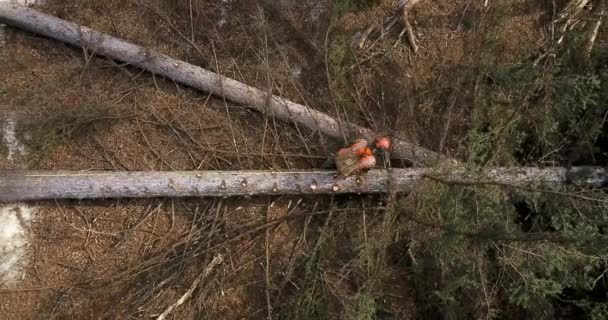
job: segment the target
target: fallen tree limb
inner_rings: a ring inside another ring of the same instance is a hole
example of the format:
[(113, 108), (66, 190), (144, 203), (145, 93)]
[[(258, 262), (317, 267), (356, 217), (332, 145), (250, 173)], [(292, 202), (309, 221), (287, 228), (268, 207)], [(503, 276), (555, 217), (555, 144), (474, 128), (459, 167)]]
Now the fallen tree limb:
[[(30, 8), (5, 3), (0, 5), (0, 22), (76, 46), (87, 48), (100, 55), (123, 62), (184, 84), (225, 98), (235, 103), (245, 105), (251, 108), (286, 121), (293, 121), (310, 129), (338, 139), (343, 139), (343, 132), (354, 137), (364, 137), (371, 140), (377, 133), (367, 128), (347, 123), (341, 123), (335, 118), (327, 114), (268, 93), (232, 79), (131, 43), (43, 13)], [(419, 165), (429, 165), (447, 159), (440, 154), (400, 139), (394, 139), (392, 156), (404, 159)]]
[[(561, 44), (566, 36), (566, 32), (577, 26), (575, 25), (580, 25), (582, 21), (581, 16), (586, 7), (593, 1), (591, 0), (569, 0), (561, 6), (560, 12), (554, 20), (553, 23), (553, 27), (558, 29), (559, 34), (552, 36), (557, 36), (557, 44)], [(556, 2), (553, 2), (553, 10), (557, 10), (560, 8), (556, 7)], [(599, 0), (604, 1), (606, 0)]]
[(392, 191), (403, 192), (411, 191), (422, 179), (428, 178), (454, 184), (495, 184), (505, 186), (526, 186), (532, 184), (544, 183), (551, 185), (570, 183), (598, 187), (608, 183), (608, 170), (595, 167), (555, 168), (541, 168), (523, 167), (521, 168), (498, 168), (481, 173), (477, 172), (457, 171), (442, 173), (432, 169), (403, 169), (373, 170), (359, 177), (353, 176), (343, 179), (336, 179), (336, 171), (311, 171), (283, 172), (261, 171), (176, 171), (172, 172), (142, 171), (138, 172), (72, 171), (0, 171), (0, 202), (58, 199), (133, 198), (173, 197), (218, 197), (285, 194), (301, 195), (308, 194), (381, 193)]
[(407, 1), (401, 1), (403, 7), (402, 10), (402, 17), (404, 24), (404, 31), (406, 31), (408, 40), (414, 54), (418, 52), (418, 48), (413, 31), (413, 29), (409, 21), (409, 13), (410, 9), (421, 1), (419, 0), (409, 0)]
[(585, 63), (589, 63), (594, 44), (599, 32), (605, 12), (605, 0), (599, 0), (594, 3), (591, 13), (591, 16), (585, 27), (582, 32), (584, 39), (580, 45), (577, 52), (579, 59)]
[(189, 289), (173, 304), (166, 308), (162, 314), (157, 317), (157, 320), (162, 320), (166, 319), (169, 314), (176, 308), (183, 304), (187, 300), (190, 298), (199, 285), (199, 283), (203, 280), (219, 265), (223, 263), (224, 259), (223, 255), (217, 253), (207, 267), (200, 274), (194, 281), (191, 285)]

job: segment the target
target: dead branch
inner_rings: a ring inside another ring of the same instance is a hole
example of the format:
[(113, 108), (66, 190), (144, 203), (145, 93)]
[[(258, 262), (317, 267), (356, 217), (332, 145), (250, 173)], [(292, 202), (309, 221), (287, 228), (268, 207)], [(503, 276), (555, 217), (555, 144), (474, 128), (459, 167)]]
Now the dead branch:
[(205, 269), (193, 282), (188, 290), (173, 304), (166, 308), (162, 314), (157, 317), (157, 320), (164, 320), (174, 309), (183, 304), (186, 300), (190, 298), (198, 286), (200, 282), (210, 274), (215, 268), (225, 260), (221, 254), (218, 254), (213, 257), (213, 259)]
[[(285, 121), (293, 121), (310, 129), (341, 140), (343, 131), (353, 137), (364, 137), (372, 140), (377, 132), (354, 124), (341, 122), (331, 116), (304, 105), (298, 104), (275, 95), (269, 97), (268, 93), (232, 79), (207, 70), (125, 41), (43, 13), (36, 10), (3, 2), (0, 6), (0, 22), (79, 47), (86, 47), (107, 58), (115, 59), (195, 88), (223, 97), (231, 101), (274, 116)], [(421, 165), (429, 165), (447, 159), (440, 154), (400, 139), (395, 139), (392, 155)]]
[(417, 53), (418, 48), (413, 31), (412, 27), (409, 21), (409, 17), (408, 15), (411, 8), (419, 2), (419, 0), (410, 0), (403, 3), (402, 13), (402, 17), (404, 24), (404, 30), (407, 34), (408, 41), (414, 53)]
[(400, 43), (404, 34), (407, 34), (407, 38), (413, 52), (417, 54), (418, 48), (417, 43), (414, 36), (413, 29), (409, 21), (409, 11), (422, 0), (401, 0), (393, 14), (379, 23), (373, 23), (364, 31), (355, 46), (359, 49), (363, 49), (366, 45), (371, 34), (375, 31), (379, 31), (381, 38), (393, 27), (398, 20), (402, 20), (404, 24), (404, 28), (400, 34), (396, 43), (395, 46)]
[(583, 62), (588, 62), (590, 59), (592, 50), (600, 28), (605, 11), (605, 0), (600, 0), (595, 2), (592, 9), (591, 13), (592, 17), (583, 30), (584, 40), (581, 44), (578, 50), (578, 54)]
[[(558, 28), (559, 36), (558, 34), (557, 44), (561, 44), (563, 42), (566, 32), (574, 28), (578, 25), (580, 25), (583, 20), (581, 16), (584, 10), (584, 8), (590, 4), (592, 0), (569, 0), (563, 7), (560, 12), (557, 16), (553, 23)], [(605, 0), (600, 0), (601, 2)]]
[(558, 167), (544, 168), (521, 167), (517, 168), (497, 168), (482, 172), (465, 171), (460, 169), (446, 172), (430, 169), (401, 169), (373, 170), (360, 176), (353, 176), (337, 180), (335, 171), (190, 171), (159, 172), (155, 171), (106, 172), (98, 171), (0, 171), (0, 202), (25, 201), (52, 199), (142, 198), (169, 197), (220, 197), (285, 194), (301, 195), (308, 194), (378, 193), (395, 192), (409, 192), (422, 180), (429, 178), (452, 182), (459, 185), (496, 185), (506, 187), (514, 186), (533, 191), (539, 191), (528, 187), (532, 184), (542, 184), (549, 187), (570, 183), (577, 185), (599, 187), (608, 184), (608, 170), (600, 167), (578, 167), (568, 168)]

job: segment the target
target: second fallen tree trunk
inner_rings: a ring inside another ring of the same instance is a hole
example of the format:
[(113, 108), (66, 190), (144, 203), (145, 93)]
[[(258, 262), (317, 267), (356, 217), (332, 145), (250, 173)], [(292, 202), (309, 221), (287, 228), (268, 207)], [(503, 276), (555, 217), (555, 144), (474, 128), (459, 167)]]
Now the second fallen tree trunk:
[(0, 202), (25, 201), (53, 199), (149, 198), (162, 197), (218, 197), (289, 194), (293, 195), (363, 193), (407, 192), (412, 190), (420, 181), (428, 177), (450, 183), (492, 183), (511, 186), (526, 186), (533, 184), (559, 185), (569, 183), (597, 187), (605, 185), (608, 181), (608, 170), (596, 167), (552, 168), (541, 168), (524, 167), (520, 168), (499, 168), (480, 173), (460, 170), (442, 174), (430, 169), (403, 169), (373, 170), (358, 177), (354, 176), (343, 179), (335, 179), (336, 171), (303, 171), (283, 172), (261, 171), (184, 171), (164, 172), (152, 171), (128, 172), (80, 171), (0, 171)]
[[(79, 47), (85, 47), (100, 55), (113, 59), (118, 60), (187, 85), (225, 98), (233, 102), (247, 106), (261, 112), (267, 113), (285, 121), (293, 121), (310, 129), (338, 139), (343, 139), (343, 132), (354, 137), (364, 137), (371, 140), (375, 138), (375, 131), (353, 124), (342, 122), (327, 114), (268, 93), (235, 80), (165, 55), (100, 32), (43, 13), (33, 9), (0, 2), (0, 22)], [(393, 156), (410, 161), (421, 166), (428, 166), (446, 159), (443, 155), (400, 139), (393, 139)]]

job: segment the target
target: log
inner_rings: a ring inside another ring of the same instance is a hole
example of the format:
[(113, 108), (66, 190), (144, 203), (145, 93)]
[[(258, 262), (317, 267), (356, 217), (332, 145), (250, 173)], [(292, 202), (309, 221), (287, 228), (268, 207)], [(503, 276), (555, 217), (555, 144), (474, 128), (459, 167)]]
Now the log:
[(553, 185), (569, 183), (598, 187), (605, 185), (608, 180), (608, 171), (602, 168), (592, 167), (560, 168), (538, 168), (525, 167), (521, 168), (498, 168), (481, 173), (460, 170), (442, 174), (427, 168), (405, 169), (372, 170), (358, 177), (352, 176), (342, 179), (336, 179), (337, 171), (291, 171), (287, 172), (257, 171), (177, 171), (173, 172), (141, 171), (137, 172), (81, 171), (0, 171), (0, 202), (26, 201), (56, 199), (136, 198), (177, 197), (221, 197), (288, 194), (297, 195), (361, 193), (409, 192), (425, 177), (461, 183), (495, 183), (503, 185), (523, 186), (531, 184), (546, 183)]
[[(224, 97), (229, 100), (286, 121), (293, 121), (310, 129), (338, 139), (343, 139), (343, 132), (352, 139), (362, 137), (373, 140), (377, 133), (372, 130), (351, 123), (339, 122), (336, 118), (304, 105), (298, 104), (275, 95), (270, 95), (266, 92), (232, 79), (154, 51), (142, 47), (120, 39), (43, 13), (33, 9), (2, 2), (0, 6), (0, 22), (79, 47), (84, 47), (108, 58), (118, 60), (200, 90)], [(429, 166), (446, 159), (443, 155), (400, 139), (394, 139), (392, 156), (403, 159), (422, 166)]]

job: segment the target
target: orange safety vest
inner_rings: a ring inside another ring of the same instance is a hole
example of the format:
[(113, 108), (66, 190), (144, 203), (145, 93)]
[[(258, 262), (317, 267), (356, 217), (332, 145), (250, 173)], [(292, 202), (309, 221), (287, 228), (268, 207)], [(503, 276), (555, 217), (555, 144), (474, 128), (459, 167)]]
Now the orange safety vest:
[(371, 149), (368, 145), (368, 142), (364, 139), (358, 139), (354, 144), (347, 148), (340, 149), (337, 154), (342, 155), (351, 154), (360, 156), (357, 167), (358, 170), (362, 170), (367, 169), (373, 167), (376, 163), (376, 159)]

